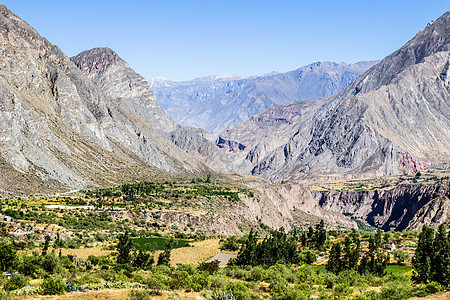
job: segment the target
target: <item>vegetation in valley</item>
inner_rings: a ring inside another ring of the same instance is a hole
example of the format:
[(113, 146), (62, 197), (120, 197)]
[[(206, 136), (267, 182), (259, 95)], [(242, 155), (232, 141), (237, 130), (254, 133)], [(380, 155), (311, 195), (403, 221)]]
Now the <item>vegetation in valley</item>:
[[(34, 199), (2, 199), (0, 209), (5, 219), (0, 224), (0, 266), (4, 275), (0, 278), (0, 297), (18, 297), (69, 294), (75, 292), (90, 293), (112, 289), (125, 293), (129, 299), (174, 298), (188, 294), (209, 299), (309, 299), (313, 296), (320, 299), (404, 299), (423, 296), (447, 290), (449, 286), (450, 250), (450, 235), (443, 225), (437, 231), (425, 226), (421, 232), (393, 232), (327, 229), (323, 221), (305, 230), (295, 229), (289, 232), (282, 229), (274, 230), (262, 223), (242, 236), (221, 237), (220, 241), (196, 228), (161, 222), (161, 211), (188, 201), (192, 208), (205, 209), (200, 203), (209, 203), (206, 209), (213, 208), (213, 200), (235, 203), (243, 193), (250, 198), (252, 191), (213, 182), (206, 178), (187, 182), (141, 183), (85, 192), (83, 196)], [(220, 267), (218, 261), (205, 262), (220, 251), (235, 255), (225, 267)], [(201, 253), (195, 260), (190, 258)], [(151, 216), (143, 220), (142, 215)]]

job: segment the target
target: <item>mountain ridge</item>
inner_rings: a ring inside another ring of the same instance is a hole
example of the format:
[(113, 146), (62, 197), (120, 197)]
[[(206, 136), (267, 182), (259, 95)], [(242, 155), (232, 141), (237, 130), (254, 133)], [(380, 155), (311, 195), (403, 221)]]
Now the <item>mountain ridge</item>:
[[(236, 152), (234, 158), (241, 171), (271, 179), (276, 182), (297, 181), (326, 177), (333, 179), (344, 177), (378, 176), (416, 172), (431, 167), (447, 167), (450, 160), (450, 97), (447, 76), (450, 34), (450, 12), (440, 18), (426, 27), (404, 46), (375, 65), (335, 96), (319, 100), (313, 108), (308, 108), (299, 103), (282, 106), (255, 116), (247, 122), (226, 131), (219, 138), (218, 144), (229, 152)], [(283, 115), (282, 111), (288, 108), (296, 112), (290, 117), (290, 121), (271, 129), (267, 124), (276, 122), (276, 115)], [(222, 145), (241, 145), (241, 150), (235, 148), (231, 149)], [(252, 136), (263, 137), (256, 141)]]
[[(144, 120), (124, 107), (121, 103), (112, 101), (105, 95), (88, 79), (81, 72), (59, 48), (40, 36), (38, 32), (11, 12), (5, 6), (0, 5), (0, 99), (1, 138), (0, 155), (7, 173), (3, 182), (8, 183), (2, 189), (14, 191), (20, 185), (24, 191), (29, 191), (32, 186), (53, 189), (70, 189), (91, 186), (116, 184), (125, 180), (152, 178), (158, 173), (161, 177), (188, 176), (210, 173), (210, 169), (162, 137)], [(24, 175), (20, 180), (25, 184), (8, 181), (9, 176), (18, 172)], [(26, 181), (34, 183), (27, 186)]]
[(166, 79), (157, 78), (150, 80), (150, 84), (161, 104), (175, 120), (181, 124), (203, 128), (210, 132), (215, 138), (225, 129), (233, 125), (237, 125), (247, 120), (252, 116), (270, 107), (286, 103), (314, 99), (334, 94), (345, 87), (376, 62), (372, 61), (351, 64), (328, 62), (317, 62), (286, 73), (280, 73), (274, 72), (258, 76), (224, 75), (220, 76), (214, 75), (181, 82), (173, 82)]
[(166, 112), (159, 104), (149, 84), (142, 75), (137, 73), (115, 52), (112, 49), (99, 47), (84, 51), (71, 59), (80, 70), (99, 87), (101, 91), (116, 102), (120, 103), (130, 111), (140, 116), (146, 122), (150, 124), (159, 134), (167, 139), (190, 155), (196, 158), (213, 170), (224, 172), (234, 172), (234, 167), (226, 156), (216, 148), (211, 138), (207, 132), (200, 129), (189, 127), (183, 127), (177, 124)]

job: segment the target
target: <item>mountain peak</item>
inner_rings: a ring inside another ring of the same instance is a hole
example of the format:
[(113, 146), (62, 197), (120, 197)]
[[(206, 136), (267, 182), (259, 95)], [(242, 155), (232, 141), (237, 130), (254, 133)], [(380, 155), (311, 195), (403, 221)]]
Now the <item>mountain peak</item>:
[(86, 74), (99, 73), (104, 71), (114, 64), (122, 60), (115, 51), (109, 48), (105, 47), (92, 48), (94, 49), (84, 51), (70, 59)]
[(377, 89), (383, 85), (387, 85), (400, 73), (409, 67), (424, 61), (424, 59), (438, 52), (450, 50), (450, 12), (447, 12), (436, 20), (429, 23), (425, 28), (421, 30), (407, 43), (401, 48), (385, 58), (362, 76), (349, 87), (354, 93), (365, 92)]

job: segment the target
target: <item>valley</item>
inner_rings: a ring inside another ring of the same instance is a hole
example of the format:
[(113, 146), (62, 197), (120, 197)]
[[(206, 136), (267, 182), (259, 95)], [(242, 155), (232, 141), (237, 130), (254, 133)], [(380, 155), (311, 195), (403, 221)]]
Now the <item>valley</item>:
[[(447, 74), (450, 62), (450, 11), (430, 23), (401, 48), (381, 60), (352, 63), (316, 62), (289, 72), (252, 76), (223, 75), (178, 82), (156, 77), (147, 81), (111, 48), (97, 47), (70, 57), (0, 3), (0, 269), (0, 299), (230, 299), (406, 299), (417, 297), (449, 298), (450, 279), (450, 88)], [(210, 260), (220, 252), (228, 261)]]

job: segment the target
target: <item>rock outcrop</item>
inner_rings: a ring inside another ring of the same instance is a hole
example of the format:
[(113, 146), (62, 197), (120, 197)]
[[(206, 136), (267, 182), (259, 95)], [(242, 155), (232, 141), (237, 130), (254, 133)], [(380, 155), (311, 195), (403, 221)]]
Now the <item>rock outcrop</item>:
[[(210, 169), (163, 137), (141, 116), (132, 111), (121, 101), (115, 101), (106, 95), (80, 71), (60, 49), (42, 37), (26, 23), (12, 13), (5, 6), (0, 5), (0, 157), (2, 164), (2, 170), (9, 173), (2, 174), (3, 191), (16, 190), (21, 185), (24, 192), (36, 192), (29, 189), (36, 187), (43, 187), (39, 191), (49, 188), (79, 188), (98, 184), (111, 185), (126, 180), (154, 178), (156, 174), (167, 176), (196, 176), (210, 172)], [(111, 57), (96, 65), (100, 70), (116, 58)], [(8, 185), (12, 178), (20, 178), (14, 184)]]
[(215, 171), (226, 172), (230, 172), (234, 171), (233, 165), (224, 153), (218, 150), (209, 134), (204, 130), (191, 127), (183, 127), (177, 124), (166, 112), (159, 104), (148, 82), (142, 76), (138, 74), (123, 60), (112, 50), (108, 48), (95, 48), (81, 53), (71, 59), (81, 71), (97, 85), (104, 94), (111, 98), (113, 102), (119, 103), (128, 110), (134, 113), (140, 117), (154, 128), (157, 133), (168, 139), (187, 153), (195, 157)]
[(386, 231), (392, 230), (417, 229), (424, 224), (435, 227), (438, 227), (441, 223), (445, 223), (449, 222), (450, 181), (444, 181), (439, 183), (427, 185), (419, 184), (414, 184), (400, 185), (388, 190), (324, 192), (314, 192), (313, 194), (320, 206), (324, 209), (328, 211), (338, 212), (356, 219), (362, 220), (373, 226), (381, 228)]
[(344, 88), (376, 62), (362, 62), (351, 64), (328, 62), (317, 62), (286, 73), (273, 73), (261, 76), (250, 77), (229, 75), (200, 78), (184, 82), (174, 82), (161, 78), (155, 78), (150, 81), (152, 88), (155, 92), (160, 103), (177, 122), (184, 125), (197, 127), (205, 129), (215, 138), (224, 130), (248, 120), (252, 116), (274, 106), (294, 102), (319, 98), (335, 94)]
[(242, 171), (267, 178), (275, 182), (298, 181), (317, 179), (326, 179), (364, 177), (398, 174), (408, 174), (432, 167), (448, 167), (450, 160), (450, 89), (447, 76), (450, 53), (450, 11), (430, 24), (403, 47), (371, 68), (355, 81), (338, 94), (307, 106), (303, 103), (295, 103), (275, 108), (254, 117), (248, 121), (223, 133), (219, 139), (219, 145), (240, 145), (241, 150), (233, 148), (235, 160)]

